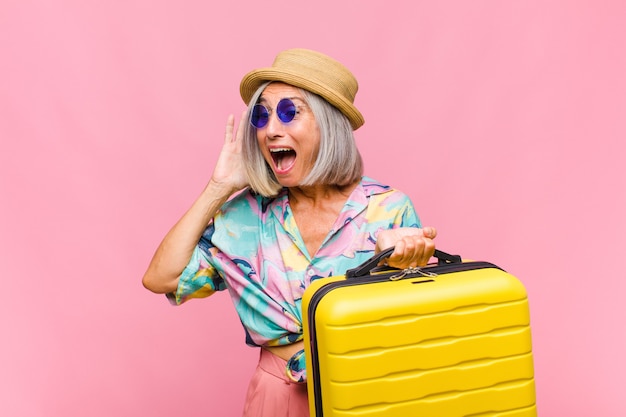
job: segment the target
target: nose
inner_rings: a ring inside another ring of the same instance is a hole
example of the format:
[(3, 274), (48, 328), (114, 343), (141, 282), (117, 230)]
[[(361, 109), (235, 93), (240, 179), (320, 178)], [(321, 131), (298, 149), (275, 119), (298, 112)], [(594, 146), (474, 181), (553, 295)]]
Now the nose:
[(274, 111), (269, 117), (267, 124), (265, 127), (266, 134), (268, 138), (281, 137), (284, 130), (284, 124), (280, 120)]

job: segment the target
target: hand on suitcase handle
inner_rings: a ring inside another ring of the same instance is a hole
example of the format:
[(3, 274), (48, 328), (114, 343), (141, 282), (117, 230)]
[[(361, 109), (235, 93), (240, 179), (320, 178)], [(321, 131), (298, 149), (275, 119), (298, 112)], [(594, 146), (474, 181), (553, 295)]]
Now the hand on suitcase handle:
[(375, 237), (376, 241), (374, 253), (377, 253), (389, 247), (394, 246), (395, 248), (392, 254), (385, 260), (378, 265), (399, 269), (403, 269), (413, 267), (423, 267), (430, 261), (435, 249), (435, 239), (437, 235), (437, 230), (433, 227), (420, 227), (403, 226), (399, 227), (382, 228), (377, 231)]
[[(391, 255), (396, 247), (390, 247), (380, 252), (360, 265), (347, 271), (345, 276), (348, 278), (355, 278), (367, 276), (380, 262)], [(442, 251), (435, 249), (433, 257), (438, 258), (438, 265), (449, 263), (459, 263), (463, 261), (460, 255), (452, 255)]]

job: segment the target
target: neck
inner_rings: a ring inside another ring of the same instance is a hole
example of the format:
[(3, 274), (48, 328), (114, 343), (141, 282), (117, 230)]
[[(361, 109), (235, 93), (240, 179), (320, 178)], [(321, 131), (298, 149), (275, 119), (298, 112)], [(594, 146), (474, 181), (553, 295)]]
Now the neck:
[(316, 206), (326, 204), (330, 201), (338, 199), (344, 200), (348, 198), (354, 189), (358, 185), (358, 181), (354, 183), (346, 186), (336, 186), (322, 185), (306, 186), (290, 187), (288, 190), (289, 199), (291, 204), (306, 204)]

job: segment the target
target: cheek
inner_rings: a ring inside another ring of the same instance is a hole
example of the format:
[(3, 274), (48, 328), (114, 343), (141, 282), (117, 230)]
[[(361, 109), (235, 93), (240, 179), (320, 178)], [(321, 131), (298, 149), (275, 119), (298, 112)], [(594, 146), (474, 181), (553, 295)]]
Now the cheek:
[(308, 136), (306, 141), (308, 153), (309, 153), (312, 160), (314, 160), (318, 157), (321, 142), (320, 139), (320, 134), (316, 126), (311, 127), (311, 132)]
[(260, 152), (261, 156), (266, 163), (270, 166), (272, 166), (272, 157), (270, 153), (267, 149), (262, 146), (260, 146)]

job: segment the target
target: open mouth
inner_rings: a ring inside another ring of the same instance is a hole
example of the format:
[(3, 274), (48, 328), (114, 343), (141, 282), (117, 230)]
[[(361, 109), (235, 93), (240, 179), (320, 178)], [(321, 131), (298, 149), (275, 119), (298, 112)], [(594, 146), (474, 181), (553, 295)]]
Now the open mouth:
[(277, 172), (282, 172), (286, 171), (291, 168), (294, 164), (296, 159), (296, 153), (293, 149), (289, 148), (276, 148), (274, 149), (270, 149), (270, 154), (274, 163)]

